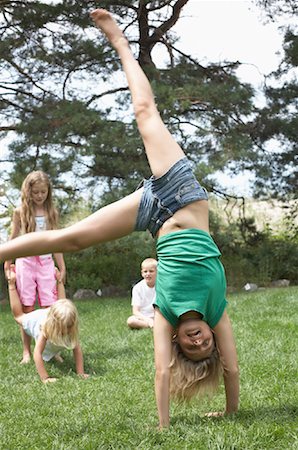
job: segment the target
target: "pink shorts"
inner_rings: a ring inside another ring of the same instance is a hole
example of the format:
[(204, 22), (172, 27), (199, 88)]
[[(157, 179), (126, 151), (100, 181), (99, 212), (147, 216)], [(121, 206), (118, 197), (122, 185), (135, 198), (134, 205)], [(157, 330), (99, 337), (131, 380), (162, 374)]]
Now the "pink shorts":
[(16, 267), (16, 284), (21, 302), (24, 306), (34, 306), (36, 299), (36, 292), (38, 295), (38, 302), (41, 307), (47, 307), (53, 304), (57, 299), (57, 291), (54, 262), (51, 256), (42, 257), (36, 256), (32, 256), (30, 257), (18, 258), (15, 263)]

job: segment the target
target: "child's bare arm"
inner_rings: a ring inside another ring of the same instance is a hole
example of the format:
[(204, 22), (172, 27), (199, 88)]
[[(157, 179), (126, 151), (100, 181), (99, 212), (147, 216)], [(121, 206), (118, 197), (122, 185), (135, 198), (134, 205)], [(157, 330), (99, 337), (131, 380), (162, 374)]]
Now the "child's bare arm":
[(55, 272), (55, 274), (57, 282), (57, 298), (60, 299), (64, 299), (66, 298), (66, 294), (64, 285), (61, 273), (56, 267)]
[(56, 381), (56, 378), (50, 378), (46, 370), (42, 356), (42, 353), (45, 347), (47, 340), (42, 334), (41, 334), (36, 342), (36, 343), (33, 356), (37, 371), (39, 375), (42, 382), (45, 383), (52, 382)]
[[(225, 413), (227, 414), (237, 412), (239, 401), (239, 371), (237, 359), (237, 352), (230, 320), (226, 311), (225, 311), (219, 322), (214, 329), (217, 345), (220, 355), (224, 370), (224, 379), (226, 398), (226, 406)], [(220, 415), (220, 413), (211, 413), (211, 415)]]
[(59, 269), (62, 282), (65, 284), (66, 280), (66, 267), (65, 265), (63, 253), (54, 253), (54, 257), (55, 259)]
[(57, 283), (57, 298), (60, 299), (64, 299), (66, 298), (66, 294), (65, 289), (63, 282), (58, 280)]
[(14, 265), (11, 264), (9, 270), (7, 271), (8, 287), (9, 298), (11, 310), (15, 320), (19, 325), (22, 325), (22, 321), (23, 313), (22, 307), (18, 292), (16, 288), (16, 276), (15, 272)]
[(79, 344), (74, 348), (73, 352), (76, 366), (76, 371), (78, 375), (84, 378), (86, 378), (89, 376), (84, 372), (84, 368), (83, 353), (80, 344)]
[[(13, 213), (11, 225), (11, 232), (9, 238), (10, 240), (15, 238), (19, 235), (21, 226), (20, 213), (19, 209), (15, 209)], [(11, 263), (12, 265), (12, 260), (8, 260), (4, 262), (4, 271), (6, 279), (8, 279)]]
[(169, 418), (169, 407), (170, 399), (169, 395), (170, 375), (170, 365), (172, 354), (172, 337), (173, 331), (172, 327), (162, 315), (158, 309), (156, 309), (154, 323), (154, 341), (155, 363), (155, 390), (156, 400), (159, 418), (159, 428), (161, 429), (169, 426), (170, 419)]

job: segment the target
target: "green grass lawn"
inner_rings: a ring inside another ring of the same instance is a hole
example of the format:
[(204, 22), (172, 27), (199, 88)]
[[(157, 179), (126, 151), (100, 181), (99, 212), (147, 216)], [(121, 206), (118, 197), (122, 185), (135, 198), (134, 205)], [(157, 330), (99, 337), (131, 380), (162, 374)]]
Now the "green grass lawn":
[(234, 294), (229, 299), (229, 313), (232, 320), (238, 349), (241, 374), (241, 406), (238, 414), (233, 417), (215, 418), (211, 419), (203, 417), (205, 412), (222, 409), (224, 405), (223, 386), (212, 400), (195, 401), (189, 406), (171, 404), (171, 428), (159, 433), (156, 427), (158, 423), (154, 395), (153, 333), (149, 330), (131, 331), (126, 327), (126, 319), (130, 312), (130, 299), (105, 299), (77, 302), (81, 325), (81, 341), (84, 352), (86, 372), (92, 375), (87, 381), (76, 378), (71, 352), (64, 351), (64, 364), (52, 363), (47, 364), (49, 374), (60, 379), (54, 384), (44, 385), (40, 382), (33, 363), (26, 366), (20, 366), (21, 344), (19, 329), (13, 320), (8, 306), (2, 306), (0, 313), (0, 333), (1, 343), (0, 366), (1, 386), (0, 409), (0, 450), (47, 450), (144, 449), (240, 450), (257, 449), (289, 450), (298, 448), (297, 425), (297, 319), (298, 287), (284, 289), (267, 290), (249, 294)]

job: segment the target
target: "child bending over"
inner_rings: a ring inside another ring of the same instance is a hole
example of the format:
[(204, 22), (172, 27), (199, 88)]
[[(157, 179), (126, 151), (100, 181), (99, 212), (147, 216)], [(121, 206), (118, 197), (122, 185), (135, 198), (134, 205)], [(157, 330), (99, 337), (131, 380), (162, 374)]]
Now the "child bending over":
[(154, 324), (154, 312), (153, 303), (155, 300), (156, 295), (155, 286), (156, 277), (157, 261), (153, 258), (146, 258), (141, 265), (141, 274), (144, 279), (133, 286), (132, 293), (132, 302), (131, 300), (133, 314), (127, 320), (127, 324), (131, 329), (153, 328)]
[(173, 396), (187, 398), (197, 393), (216, 386), (222, 370), (226, 395), (226, 404), (223, 411), (209, 413), (209, 415), (221, 415), (237, 412), (239, 396), (239, 378), (236, 349), (231, 325), (226, 308), (226, 284), (224, 270), (219, 258), (220, 252), (209, 233), (208, 210), (208, 195), (194, 176), (191, 166), (183, 151), (163, 123), (156, 107), (152, 90), (147, 78), (132, 53), (127, 40), (115, 21), (106, 10), (99, 9), (91, 12), (91, 17), (106, 36), (120, 57), (131, 93), (137, 125), (143, 140), (152, 174), (150, 179), (144, 181), (143, 187), (126, 197), (101, 209), (78, 223), (64, 229), (32, 233), (15, 239), (0, 246), (0, 260), (37, 253), (76, 251), (98, 243), (119, 238), (135, 230), (149, 230), (157, 240), (157, 256), (158, 261), (154, 326), (155, 376), (155, 389), (160, 428), (169, 426), (170, 385)]
[(22, 328), (27, 335), (34, 338), (36, 342), (33, 355), (37, 371), (43, 383), (54, 382), (57, 379), (49, 376), (45, 367), (44, 361), (48, 362), (55, 357), (59, 362), (63, 361), (59, 354), (64, 348), (73, 349), (73, 353), (76, 365), (76, 371), (78, 375), (84, 378), (89, 377), (84, 372), (83, 356), (78, 337), (78, 313), (74, 304), (69, 300), (65, 299), (65, 293), (64, 286), (60, 277), (60, 273), (57, 274), (57, 283), (58, 299), (51, 307), (44, 309), (38, 309), (29, 313), (23, 313), (22, 306), (16, 287), (16, 277), (14, 265), (11, 265), (8, 274), (8, 287), (11, 310), (15, 320)]

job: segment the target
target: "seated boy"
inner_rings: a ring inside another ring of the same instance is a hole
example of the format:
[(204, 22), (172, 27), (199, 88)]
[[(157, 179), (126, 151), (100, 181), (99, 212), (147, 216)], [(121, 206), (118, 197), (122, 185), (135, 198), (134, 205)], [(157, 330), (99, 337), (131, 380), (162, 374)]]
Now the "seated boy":
[(156, 294), (155, 289), (155, 284), (157, 269), (157, 261), (153, 258), (146, 258), (141, 265), (141, 274), (143, 279), (134, 286), (132, 290), (132, 309), (133, 315), (127, 319), (127, 325), (132, 329), (153, 328), (154, 322), (154, 312), (153, 303), (154, 303)]

